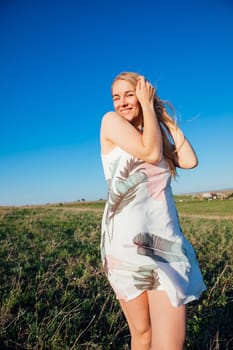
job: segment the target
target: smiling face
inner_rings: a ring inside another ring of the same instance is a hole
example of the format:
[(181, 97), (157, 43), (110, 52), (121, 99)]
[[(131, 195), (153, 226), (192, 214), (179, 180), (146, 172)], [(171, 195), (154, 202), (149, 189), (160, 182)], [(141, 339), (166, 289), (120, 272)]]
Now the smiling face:
[(138, 127), (142, 124), (141, 108), (136, 96), (134, 84), (126, 80), (118, 79), (114, 81), (112, 88), (112, 95), (114, 107), (116, 112), (135, 126)]

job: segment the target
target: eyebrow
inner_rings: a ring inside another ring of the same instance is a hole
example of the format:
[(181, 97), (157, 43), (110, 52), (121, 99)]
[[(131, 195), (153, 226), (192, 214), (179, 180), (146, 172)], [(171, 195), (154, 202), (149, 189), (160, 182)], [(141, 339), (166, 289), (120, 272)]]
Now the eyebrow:
[[(128, 90), (123, 93), (125, 94), (132, 92), (135, 92), (135, 90)], [(113, 94), (112, 97), (119, 96), (119, 94), (115, 93), (117, 94)]]

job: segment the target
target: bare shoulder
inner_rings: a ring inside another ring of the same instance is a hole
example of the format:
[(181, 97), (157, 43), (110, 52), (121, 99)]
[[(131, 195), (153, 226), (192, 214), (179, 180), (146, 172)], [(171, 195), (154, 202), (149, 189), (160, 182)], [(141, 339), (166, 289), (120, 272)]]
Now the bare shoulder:
[(106, 124), (108, 124), (115, 121), (116, 120), (120, 118), (121, 118), (119, 114), (117, 112), (111, 111), (103, 115), (102, 120), (102, 126)]
[(116, 129), (121, 128), (124, 126), (125, 126), (126, 121), (116, 112), (112, 111), (108, 112), (103, 116), (101, 123), (101, 133), (103, 133), (103, 135), (109, 135), (112, 131), (116, 131)]
[(117, 146), (136, 157), (141, 158), (142, 138), (141, 134), (136, 129), (130, 122), (116, 112), (109, 112), (104, 115), (102, 119), (101, 132), (101, 141), (102, 153), (107, 153), (116, 146)]
[(109, 131), (111, 130), (113, 122), (113, 120), (117, 118), (118, 116), (116, 112), (112, 111), (105, 113), (102, 118), (101, 125), (101, 134), (100, 132), (101, 140), (101, 150), (102, 154), (104, 154), (110, 152), (115, 146), (115, 145), (109, 138)]

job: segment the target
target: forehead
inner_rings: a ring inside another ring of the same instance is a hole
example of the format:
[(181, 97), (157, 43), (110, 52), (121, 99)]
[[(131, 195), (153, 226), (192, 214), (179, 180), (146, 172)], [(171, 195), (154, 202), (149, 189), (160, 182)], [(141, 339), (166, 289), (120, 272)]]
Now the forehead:
[(127, 91), (135, 91), (135, 86), (131, 83), (128, 81), (119, 79), (114, 82), (112, 86), (112, 93), (113, 95), (117, 94), (121, 94), (126, 92)]

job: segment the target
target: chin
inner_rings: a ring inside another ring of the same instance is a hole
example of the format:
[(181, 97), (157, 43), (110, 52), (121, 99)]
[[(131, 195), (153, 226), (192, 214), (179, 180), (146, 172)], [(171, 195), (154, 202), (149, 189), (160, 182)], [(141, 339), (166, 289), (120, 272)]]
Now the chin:
[(136, 118), (133, 116), (122, 114), (121, 115), (122, 117), (128, 121), (131, 122)]

